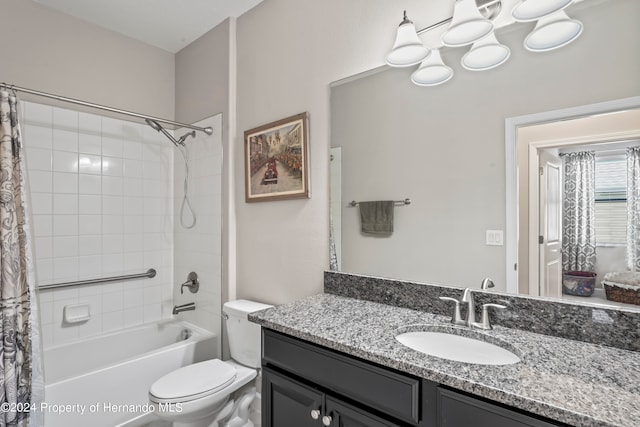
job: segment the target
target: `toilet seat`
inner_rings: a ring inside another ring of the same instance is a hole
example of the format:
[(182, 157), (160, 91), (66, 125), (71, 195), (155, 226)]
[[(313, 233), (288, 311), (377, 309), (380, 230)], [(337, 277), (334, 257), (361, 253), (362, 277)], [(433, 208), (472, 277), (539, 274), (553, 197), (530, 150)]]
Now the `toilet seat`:
[(234, 382), (236, 375), (236, 368), (230, 364), (218, 359), (213, 359), (183, 367), (176, 370), (165, 375), (152, 384), (149, 391), (149, 395), (151, 400), (158, 403), (182, 403), (191, 401), (202, 398), (217, 392), (227, 387)]

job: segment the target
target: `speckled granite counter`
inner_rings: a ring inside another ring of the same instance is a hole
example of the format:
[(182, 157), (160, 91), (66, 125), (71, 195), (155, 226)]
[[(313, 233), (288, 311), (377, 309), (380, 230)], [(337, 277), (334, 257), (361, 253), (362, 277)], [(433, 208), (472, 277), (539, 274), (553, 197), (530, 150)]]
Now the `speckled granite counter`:
[(395, 339), (396, 331), (409, 325), (422, 324), (449, 325), (449, 318), (424, 312), (329, 294), (321, 294), (250, 315), (250, 320), (272, 329), (357, 357), (402, 371), (482, 397), (575, 426), (613, 426), (640, 427), (640, 353), (496, 326), (492, 331), (482, 332), (511, 343), (522, 357), (522, 362), (514, 365), (496, 366), (475, 365), (441, 359), (423, 354), (405, 347)]

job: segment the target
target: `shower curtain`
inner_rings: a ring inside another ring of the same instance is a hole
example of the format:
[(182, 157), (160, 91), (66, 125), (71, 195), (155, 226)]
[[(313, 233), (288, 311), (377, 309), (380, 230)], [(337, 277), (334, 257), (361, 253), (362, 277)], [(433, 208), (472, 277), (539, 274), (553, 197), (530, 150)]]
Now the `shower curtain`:
[(631, 147), (627, 149), (627, 261), (627, 266), (630, 271), (640, 271), (640, 147)]
[(26, 206), (25, 169), (15, 94), (1, 88), (0, 93), (0, 338), (0, 426), (40, 426), (44, 424), (41, 408), (44, 392), (38, 309), (35, 294), (35, 277), (32, 261), (31, 239)]
[(562, 250), (564, 271), (593, 271), (595, 262), (595, 152), (576, 152), (562, 155), (564, 166), (563, 232), (563, 239)]

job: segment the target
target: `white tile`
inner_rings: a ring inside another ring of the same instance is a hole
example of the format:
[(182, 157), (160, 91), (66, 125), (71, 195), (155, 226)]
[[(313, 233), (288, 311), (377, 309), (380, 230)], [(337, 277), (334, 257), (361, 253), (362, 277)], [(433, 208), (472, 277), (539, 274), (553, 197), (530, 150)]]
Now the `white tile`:
[(157, 198), (145, 197), (143, 201), (143, 207), (144, 215), (159, 215), (169, 210), (169, 206), (165, 199), (161, 198)]
[(117, 157), (122, 158), (123, 154), (123, 142), (120, 138), (106, 137), (103, 134), (102, 141), (102, 152), (103, 156)]
[(130, 141), (143, 141), (144, 135), (143, 133), (145, 128), (148, 127), (146, 124), (126, 121), (123, 120), (122, 128), (122, 132), (123, 140), (126, 144)]
[(145, 305), (143, 311), (144, 309), (144, 322), (147, 323), (156, 321), (162, 319), (162, 314), (161, 305), (157, 304), (151, 305)]
[(144, 238), (142, 233), (136, 233), (132, 234), (124, 234), (124, 250), (126, 253), (133, 252), (142, 252), (144, 249)]
[[(160, 198), (171, 197), (171, 191), (172, 189), (169, 183), (161, 181), (144, 179), (143, 182), (143, 195), (146, 197), (156, 198)], [(182, 183), (178, 187), (180, 192), (175, 195), (182, 194), (183, 188)], [(196, 194), (192, 192), (192, 191), (190, 186), (190, 191), (191, 195)]]
[(79, 256), (79, 267), (78, 276), (80, 280), (94, 278), (102, 276), (102, 255), (92, 255), (90, 256)]
[(44, 325), (53, 323), (53, 303), (52, 301), (50, 302), (40, 302), (39, 306), (40, 308), (40, 315), (41, 323)]
[(36, 278), (38, 285), (44, 284), (48, 284), (53, 283), (53, 259), (39, 259), (35, 261), (36, 273)]
[(37, 147), (46, 149), (51, 150), (52, 146), (53, 136), (53, 131), (51, 127), (45, 127), (37, 125), (33, 125), (27, 124), (24, 129), (24, 136), (23, 141), (26, 147), (35, 148)]
[(123, 308), (123, 293), (109, 293), (102, 295), (102, 310), (103, 314), (115, 311), (121, 311)]
[(162, 232), (164, 224), (165, 217), (157, 215), (146, 215), (144, 218), (143, 231), (146, 233), (158, 233)]
[(143, 296), (145, 305), (156, 304), (161, 303), (162, 299), (162, 288), (155, 286), (151, 287), (145, 287), (143, 290), (144, 294)]
[(124, 264), (123, 266), (125, 271), (130, 271), (134, 273), (137, 273), (141, 271), (145, 268), (144, 263), (144, 258), (142, 252), (130, 252), (126, 246), (125, 248)]
[(78, 288), (63, 288), (59, 289), (55, 289), (51, 291), (53, 295), (53, 301), (73, 301), (69, 303), (76, 303), (78, 296)]
[(33, 170), (28, 172), (29, 184), (31, 194), (32, 193), (51, 193), (53, 188), (52, 183), (52, 173), (48, 171)]
[(77, 130), (69, 130), (65, 128), (60, 128), (54, 125), (53, 132), (53, 146), (54, 150), (77, 153), (78, 149), (78, 135)]
[(54, 150), (53, 153), (53, 170), (56, 172), (62, 172), (77, 173), (79, 165), (78, 160), (78, 152), (68, 152), (64, 151)]
[(125, 178), (124, 183), (124, 195), (128, 197), (134, 197), (138, 198), (143, 196), (144, 192), (143, 191), (143, 181), (140, 179), (129, 178)]
[(79, 141), (78, 150), (81, 156), (83, 154), (98, 155), (102, 155), (102, 144), (101, 137), (99, 132), (83, 131), (79, 134)]
[(142, 312), (142, 306), (144, 305), (143, 290), (144, 289), (140, 288), (134, 289), (128, 288), (123, 291), (123, 307), (126, 309), (137, 307), (141, 310), (139, 311)]
[(161, 181), (165, 180), (168, 177), (164, 176), (164, 171), (161, 163), (148, 161), (145, 160), (143, 163), (143, 178), (152, 180)]
[(102, 235), (80, 235), (78, 239), (79, 245), (79, 255), (82, 256), (98, 255), (102, 254)]
[(101, 116), (94, 114), (80, 112), (78, 115), (78, 126), (80, 131), (84, 132), (93, 133), (97, 133), (99, 136), (101, 132), (102, 120)]
[(82, 194), (78, 196), (79, 202), (79, 206), (78, 211), (80, 215), (96, 215), (102, 213), (102, 197), (99, 195), (92, 195)]
[(102, 137), (122, 139), (123, 129), (124, 122), (119, 119), (110, 118), (106, 117), (102, 117)]
[(115, 176), (119, 177), (123, 176), (123, 159), (115, 157), (109, 157), (103, 154), (102, 163), (102, 176)]
[(67, 258), (53, 258), (53, 279), (56, 280), (72, 281), (77, 279), (78, 271), (78, 257), (71, 257)]
[(54, 215), (63, 214), (69, 215), (70, 214), (78, 214), (78, 198), (77, 194), (53, 194), (53, 211)]
[(102, 176), (102, 194), (104, 195), (119, 196), (123, 196), (124, 184), (123, 178), (119, 177), (111, 176)]
[(105, 253), (103, 256), (103, 274), (107, 275), (118, 274), (122, 273), (123, 267), (123, 253), (115, 253), (109, 254)]
[(31, 190), (31, 198), (32, 212), (34, 215), (38, 214), (47, 215), (51, 215), (53, 212), (53, 198), (52, 194), (42, 193), (36, 193)]
[(122, 215), (103, 215), (103, 234), (107, 235), (112, 234), (118, 234), (122, 235), (124, 230), (123, 225), (123, 219)]
[(101, 233), (102, 227), (102, 215), (79, 215), (79, 235), (96, 235)]
[(27, 166), (29, 171), (37, 170), (46, 171), (52, 171), (52, 151), (48, 149), (36, 148), (27, 148), (25, 158)]
[(84, 154), (84, 153), (79, 155), (78, 162), (78, 171), (83, 174), (88, 174), (101, 175), (102, 171), (102, 158), (100, 155)]
[(42, 342), (43, 348), (47, 349), (49, 347), (53, 346), (53, 326), (52, 324), (48, 324), (46, 325), (42, 325), (41, 332)]
[(74, 173), (53, 172), (53, 192), (56, 193), (77, 194), (78, 190), (78, 175)]
[(139, 142), (135, 141), (127, 140), (123, 145), (123, 158), (127, 159), (131, 159), (142, 160), (142, 148), (143, 144)]
[(49, 236), (53, 235), (53, 219), (51, 215), (32, 215), (33, 220), (32, 224), (33, 234), (36, 236)]
[(53, 237), (53, 247), (54, 257), (74, 257), (78, 256), (78, 239), (77, 235), (72, 237)]
[(144, 322), (143, 310), (142, 306), (138, 308), (132, 308), (123, 310), (123, 327), (130, 327), (139, 325)]
[(103, 254), (118, 254), (122, 255), (123, 249), (123, 234), (115, 234), (111, 235), (105, 234), (102, 236), (103, 244)]
[(86, 322), (82, 324), (78, 325), (78, 338), (84, 338), (98, 335), (102, 333), (103, 326), (102, 325), (102, 315), (98, 314), (94, 315), (92, 312), (92, 317)]
[(78, 304), (89, 304), (90, 308), (90, 313), (93, 318), (96, 315), (102, 314), (102, 303), (103, 297), (100, 291), (100, 286), (99, 285), (95, 286), (90, 286), (86, 288), (88, 289), (90, 288), (95, 289), (100, 293), (89, 295), (78, 295)]
[(53, 110), (53, 126), (59, 128), (63, 128), (77, 133), (78, 129), (78, 112), (76, 111), (64, 108), (54, 107)]
[(135, 159), (128, 159), (124, 158), (123, 161), (123, 176), (130, 178), (142, 178), (142, 161)]
[(102, 196), (102, 213), (105, 215), (123, 215), (123, 197), (115, 196)]
[(53, 325), (53, 341), (54, 345), (58, 345), (74, 341), (78, 339), (78, 330), (77, 326), (67, 325), (59, 326), (57, 325)]
[(145, 217), (141, 215), (124, 215), (124, 226), (123, 230), (125, 234), (134, 233), (139, 233), (143, 230)]
[(53, 236), (77, 236), (79, 228), (79, 217), (76, 215), (53, 215)]
[(102, 313), (102, 324), (103, 332), (105, 332), (122, 329), (123, 327), (123, 311), (116, 311), (108, 313)]
[(102, 180), (101, 176), (97, 175), (83, 174), (79, 174), (78, 178), (79, 188), (79, 194), (85, 194), (98, 195), (102, 193)]
[(24, 108), (25, 120), (30, 123), (37, 123), (41, 125), (45, 125), (51, 127), (53, 120), (53, 107), (37, 103), (31, 102), (23, 102)]

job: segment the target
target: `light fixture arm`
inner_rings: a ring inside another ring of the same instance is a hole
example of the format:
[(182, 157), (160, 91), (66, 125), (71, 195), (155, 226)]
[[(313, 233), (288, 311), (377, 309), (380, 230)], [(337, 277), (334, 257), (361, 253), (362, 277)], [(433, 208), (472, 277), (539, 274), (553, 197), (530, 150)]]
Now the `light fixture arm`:
[[(487, 19), (492, 19), (496, 17), (500, 12), (502, 8), (502, 0), (476, 0), (476, 3), (481, 14)], [(452, 16), (417, 31), (417, 34), (420, 35), (425, 33), (433, 29), (447, 24), (451, 22), (454, 16)], [(406, 10), (405, 13), (405, 20), (406, 18)]]

